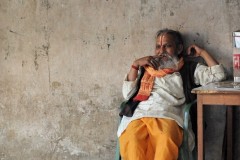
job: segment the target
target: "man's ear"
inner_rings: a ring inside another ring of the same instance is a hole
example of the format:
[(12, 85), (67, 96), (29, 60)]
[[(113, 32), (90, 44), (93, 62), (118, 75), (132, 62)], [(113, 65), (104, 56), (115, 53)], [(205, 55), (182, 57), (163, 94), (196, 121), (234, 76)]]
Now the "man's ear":
[(183, 45), (181, 43), (179, 46), (178, 44), (177, 51), (178, 56), (181, 52), (182, 54), (183, 49)]

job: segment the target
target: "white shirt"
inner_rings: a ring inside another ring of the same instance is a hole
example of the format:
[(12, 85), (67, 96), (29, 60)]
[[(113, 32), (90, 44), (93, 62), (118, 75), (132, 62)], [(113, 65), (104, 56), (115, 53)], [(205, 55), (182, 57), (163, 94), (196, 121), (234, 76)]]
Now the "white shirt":
[[(154, 85), (149, 98), (145, 101), (140, 102), (134, 113), (132, 117), (128, 117), (124, 116), (123, 117), (119, 126), (117, 134), (119, 138), (131, 121), (141, 118), (146, 117), (164, 118), (169, 119), (175, 120), (177, 124), (181, 127), (183, 126), (183, 107), (185, 102), (185, 98), (183, 88), (183, 84), (181, 76), (179, 72), (174, 72), (176, 73), (166, 75), (166, 76), (160, 78), (156, 77), (154, 81)], [(210, 67), (204, 65), (198, 64), (194, 73), (195, 84), (206, 85), (207, 83), (220, 81), (226, 78), (226, 74), (225, 73), (222, 65), (217, 65)], [(136, 81), (127, 81), (127, 77), (126, 75), (124, 80), (122, 90), (124, 99), (128, 99), (130, 91), (135, 87)], [(189, 141), (190, 148), (194, 148), (194, 135), (190, 133)]]

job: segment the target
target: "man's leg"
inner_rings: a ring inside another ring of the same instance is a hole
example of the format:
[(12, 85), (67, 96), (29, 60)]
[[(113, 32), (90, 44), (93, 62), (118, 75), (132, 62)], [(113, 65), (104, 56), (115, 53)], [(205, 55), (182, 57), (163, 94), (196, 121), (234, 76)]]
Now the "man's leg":
[(148, 158), (146, 157), (148, 141), (148, 134), (146, 126), (141, 119), (137, 119), (139, 120), (135, 120), (130, 123), (127, 128), (122, 134), (119, 139), (120, 145), (120, 151), (121, 157), (125, 160), (147, 160)]
[(142, 118), (142, 119), (145, 123), (147, 126), (149, 134), (149, 139), (151, 143), (153, 148), (153, 152), (155, 153), (155, 160), (177, 160), (178, 156), (178, 151), (180, 144), (181, 146), (183, 136), (183, 132), (182, 130), (175, 121), (167, 119), (149, 118)]

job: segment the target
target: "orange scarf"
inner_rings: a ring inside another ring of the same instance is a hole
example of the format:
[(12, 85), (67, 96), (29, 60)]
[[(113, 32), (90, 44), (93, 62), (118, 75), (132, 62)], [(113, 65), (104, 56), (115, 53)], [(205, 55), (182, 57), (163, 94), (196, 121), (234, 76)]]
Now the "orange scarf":
[(175, 72), (180, 70), (182, 67), (184, 63), (183, 60), (183, 58), (181, 58), (178, 63), (178, 67), (179, 68), (175, 69), (168, 68), (160, 70), (156, 70), (149, 66), (145, 67), (144, 67), (146, 71), (145, 72), (141, 80), (141, 83), (140, 88), (137, 95), (135, 96), (133, 100), (136, 101), (144, 101), (148, 99), (152, 90), (155, 78), (156, 77), (163, 77), (167, 75), (167, 74), (171, 74)]

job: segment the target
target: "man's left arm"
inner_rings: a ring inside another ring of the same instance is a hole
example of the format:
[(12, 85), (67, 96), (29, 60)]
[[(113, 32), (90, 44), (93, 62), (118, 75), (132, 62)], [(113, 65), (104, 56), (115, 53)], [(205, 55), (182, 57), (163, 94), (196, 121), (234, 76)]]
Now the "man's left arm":
[(192, 48), (196, 51), (195, 55), (196, 57), (201, 56), (204, 60), (206, 62), (207, 66), (206, 66), (199, 64), (198, 64), (194, 73), (195, 83), (195, 84), (199, 85), (204, 85), (208, 83), (213, 82), (221, 81), (225, 79), (226, 79), (226, 72), (225, 72), (223, 67), (220, 63), (220, 66), (217, 61), (205, 50), (195, 45), (191, 45), (188, 49), (188, 51), (189, 53)]
[(187, 53), (190, 54), (190, 52), (192, 49), (195, 50), (195, 55), (193, 56), (197, 57), (199, 56), (203, 58), (208, 66), (210, 67), (218, 64), (218, 62), (205, 50), (201, 48), (196, 45), (192, 45), (188, 48)]

